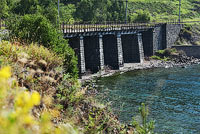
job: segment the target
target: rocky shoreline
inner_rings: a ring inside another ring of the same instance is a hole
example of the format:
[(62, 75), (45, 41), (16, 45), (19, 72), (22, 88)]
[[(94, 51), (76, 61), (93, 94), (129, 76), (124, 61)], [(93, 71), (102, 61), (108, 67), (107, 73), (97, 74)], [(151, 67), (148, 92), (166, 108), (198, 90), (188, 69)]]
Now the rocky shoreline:
[(82, 76), (81, 79), (79, 79), (81, 83), (88, 81), (90, 81), (95, 78), (105, 77), (109, 77), (109, 76), (122, 74), (130, 71), (146, 69), (159, 68), (163, 68), (180, 67), (185, 68), (185, 67), (196, 64), (200, 64), (200, 59), (192, 57), (189, 57), (185, 55), (174, 55), (169, 59), (171, 60), (166, 61), (162, 60), (148, 59), (144, 60), (144, 62), (140, 63), (125, 63), (123, 67), (122, 68), (121, 66), (119, 70), (114, 70), (106, 69), (95, 74), (90, 74)]

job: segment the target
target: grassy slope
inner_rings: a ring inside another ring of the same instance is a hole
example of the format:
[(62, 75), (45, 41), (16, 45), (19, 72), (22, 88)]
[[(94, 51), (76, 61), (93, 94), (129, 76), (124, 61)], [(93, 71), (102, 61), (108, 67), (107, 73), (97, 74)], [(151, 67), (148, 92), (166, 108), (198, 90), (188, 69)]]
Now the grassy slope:
[[(63, 58), (58, 56), (54, 53), (46, 48), (32, 44), (32, 45), (23, 46), (16, 42), (12, 44), (8, 42), (2, 42), (0, 45), (0, 69), (5, 66), (10, 66), (12, 69), (12, 79), (15, 79), (18, 86), (19, 86), (19, 90), (13, 91), (15, 95), (19, 92), (24, 91), (32, 92), (35, 91), (39, 92), (41, 96), (41, 100), (40, 105), (32, 110), (32, 115), (40, 121), (42, 113), (46, 111), (49, 112), (55, 125), (58, 124), (72, 124), (81, 132), (88, 134), (93, 134), (106, 132), (107, 133), (114, 133), (118, 134), (127, 131), (124, 125), (120, 124), (116, 117), (108, 110), (108, 108), (96, 102), (93, 95), (97, 91), (88, 84), (85, 86), (80, 87), (79, 83), (76, 79), (70, 78), (69, 74), (63, 74)], [(27, 127), (23, 125), (23, 121), (17, 122), (3, 128), (1, 126), (1, 120), (0, 122), (0, 131), (9, 130), (12, 134), (12, 129), (8, 129), (14, 126), (16, 130), (17, 129), (25, 129), (24, 131), (28, 133), (29, 129), (32, 129), (35, 125), (31, 122)], [(10, 97), (6, 97), (6, 102), (11, 102), (8, 104), (3, 103), (3, 106), (8, 107), (10, 111), (14, 108), (12, 104), (16, 102), (13, 99), (14, 94)], [(0, 104), (0, 120), (2, 117), (3, 110)], [(49, 134), (51, 133), (54, 134), (54, 132), (47, 128)], [(5, 117), (5, 120), (9, 122), (10, 121), (8, 117)], [(22, 123), (20, 127), (16, 126), (17, 123)], [(70, 134), (70, 132), (65, 131), (65, 133)], [(21, 116), (17, 116), (17, 120)], [(0, 92), (1, 90), (1, 84), (0, 86)], [(1, 83), (1, 76), (0, 81)], [(0, 98), (1, 101), (1, 95)]]
[[(129, 0), (129, 4), (128, 11), (129, 9), (129, 14), (134, 13), (137, 9), (147, 10), (151, 13), (152, 17), (152, 20), (163, 20), (178, 19), (179, 10), (178, 6), (179, 2), (179, 0)], [(192, 20), (196, 19), (200, 20), (200, 0), (182, 0), (182, 3), (181, 14), (182, 19), (192, 19)]]

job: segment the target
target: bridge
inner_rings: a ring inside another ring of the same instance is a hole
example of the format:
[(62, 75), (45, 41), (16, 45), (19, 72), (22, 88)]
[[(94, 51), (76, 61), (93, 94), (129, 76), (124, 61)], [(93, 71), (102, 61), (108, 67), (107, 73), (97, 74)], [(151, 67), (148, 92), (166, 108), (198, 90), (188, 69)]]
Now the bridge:
[[(73, 24), (63, 23), (60, 25), (60, 29), (62, 32), (65, 39), (68, 39), (69, 44), (74, 50), (78, 58), (78, 63), (79, 73), (82, 75), (88, 71), (95, 73), (102, 70), (106, 67), (113, 69), (119, 69), (124, 66), (125, 63), (141, 63), (144, 61), (144, 57), (148, 57), (153, 55), (156, 51), (171, 47), (177, 39), (183, 24), (188, 23), (199, 23), (200, 21), (187, 21), (183, 22), (173, 21), (163, 22), (139, 23), (135, 23), (109, 22), (105, 22), (96, 24), (90, 23), (75, 23)], [(0, 29), (5, 29), (6, 25), (5, 21), (0, 21)]]
[(144, 61), (144, 57), (148, 57), (153, 55), (156, 51), (161, 49), (170, 48), (174, 43), (176, 41), (182, 27), (182, 23), (174, 22), (149, 23), (127, 23), (129, 24), (109, 22), (98, 24), (89, 24), (91, 23), (81, 24), (76, 23), (74, 24), (68, 24), (64, 23), (61, 25), (61, 29), (64, 35), (64, 38), (69, 40), (69, 45), (74, 49), (76, 54), (78, 58), (78, 65), (80, 74), (83, 74), (89, 71), (94, 73), (104, 69), (106, 65), (107, 66), (112, 69), (119, 69), (124, 66), (124, 63), (141, 63)]

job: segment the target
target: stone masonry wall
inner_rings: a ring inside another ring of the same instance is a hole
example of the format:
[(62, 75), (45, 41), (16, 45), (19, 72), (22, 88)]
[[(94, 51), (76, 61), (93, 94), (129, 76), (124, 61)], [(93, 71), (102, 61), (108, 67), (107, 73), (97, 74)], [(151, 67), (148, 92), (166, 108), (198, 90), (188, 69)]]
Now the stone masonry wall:
[(200, 58), (200, 46), (172, 46), (172, 48), (176, 48), (177, 50), (181, 50), (185, 52), (187, 56), (192, 56), (196, 58)]
[(165, 35), (165, 27), (163, 26), (158, 26), (154, 28), (153, 35), (153, 53), (154, 53), (158, 50), (165, 49), (166, 43), (165, 38), (166, 40)]
[(167, 48), (169, 48), (174, 45), (174, 44), (178, 37), (181, 29), (182, 27), (182, 25), (176, 24), (167, 24), (166, 27), (166, 44)]

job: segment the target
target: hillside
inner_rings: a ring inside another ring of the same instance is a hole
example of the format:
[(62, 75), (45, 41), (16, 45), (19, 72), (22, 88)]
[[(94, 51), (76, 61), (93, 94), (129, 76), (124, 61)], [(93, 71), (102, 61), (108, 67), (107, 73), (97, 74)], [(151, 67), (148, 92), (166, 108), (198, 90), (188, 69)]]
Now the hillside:
[[(136, 11), (141, 9), (144, 10), (149, 11), (152, 17), (152, 20), (163, 20), (178, 19), (179, 9), (179, 0), (129, 0), (129, 4), (128, 9), (129, 11), (129, 15), (133, 15), (133, 14), (138, 12)], [(181, 18), (184, 19), (190, 19), (199, 18), (200, 16), (200, 0), (181, 0)]]
[[(94, 22), (109, 21), (125, 21), (126, 4), (126, 0), (60, 0), (59, 13), (60, 11), (59, 17), (61, 22), (63, 21), (72, 23), (76, 21), (90, 21)], [(128, 12), (127, 17), (129, 21), (133, 21), (136, 19), (137, 15), (141, 15), (141, 11), (145, 13), (145, 15), (150, 16), (152, 21), (158, 21), (165, 20), (178, 19), (179, 11), (179, 0), (128, 0)], [(30, 0), (26, 2), (23, 0), (2, 0), (1, 2), (2, 10), (0, 10), (0, 18), (8, 18), (13, 14), (22, 16), (26, 14), (42, 14), (47, 18), (54, 24), (56, 24), (58, 15), (57, 1), (54, 2), (50, 0), (44, 0), (46, 1), (38, 0)], [(200, 0), (181, 0), (181, 19), (196, 19), (200, 18)]]
[(90, 84), (80, 87), (80, 84), (77, 79), (73, 78), (68, 74), (63, 74), (63, 57), (58, 56), (53, 52), (42, 46), (38, 46), (37, 44), (23, 45), (17, 42), (11, 43), (4, 41), (0, 43), (0, 133), (3, 134), (62, 134), (87, 134), (106, 133), (113, 134), (124, 133), (128, 131), (130, 127), (125, 128), (125, 126), (118, 121), (117, 117), (113, 115), (106, 106), (97, 102), (94, 98), (96, 91)]

